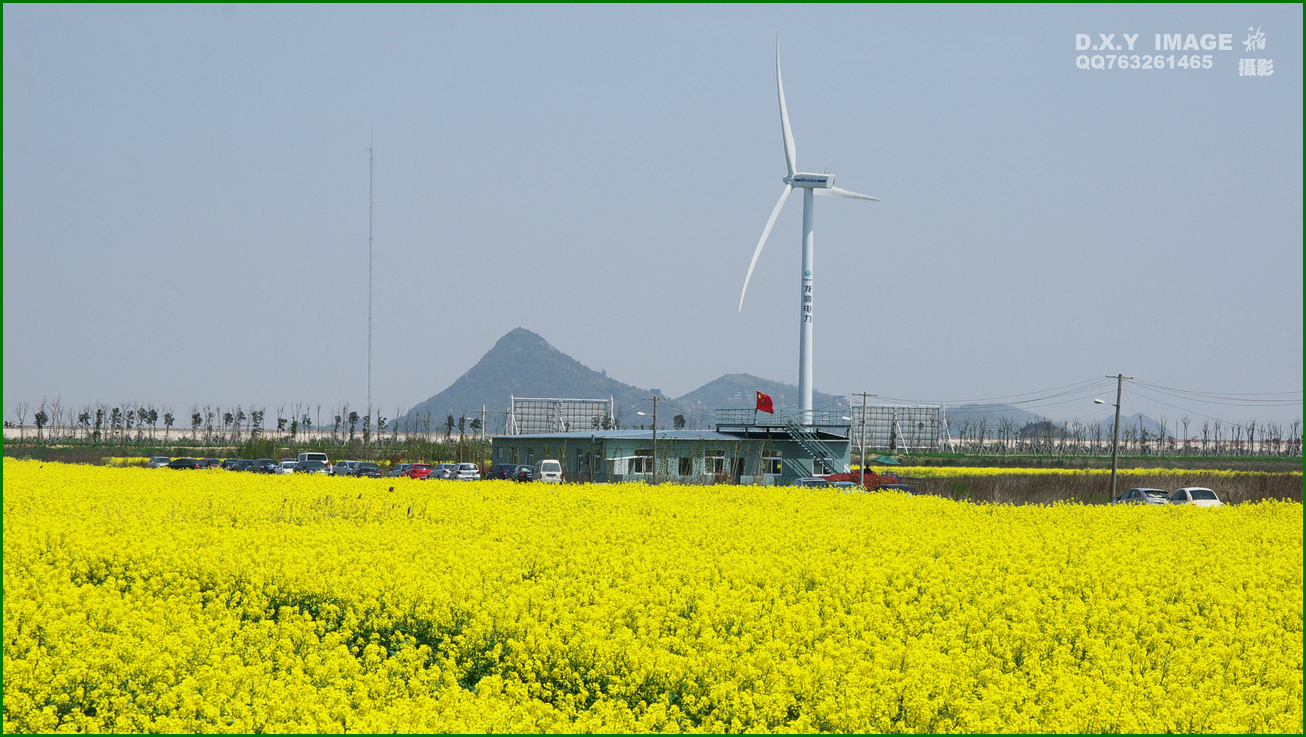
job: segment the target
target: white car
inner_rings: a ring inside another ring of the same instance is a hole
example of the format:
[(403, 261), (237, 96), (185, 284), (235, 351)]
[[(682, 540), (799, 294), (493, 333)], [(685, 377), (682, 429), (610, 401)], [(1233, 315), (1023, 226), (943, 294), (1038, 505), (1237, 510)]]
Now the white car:
[(451, 474), (458, 464), (450, 463), (441, 463), (433, 466), (428, 478), (433, 479), (448, 479), (453, 478)]
[(562, 482), (562, 471), (560, 462), (556, 460), (542, 460), (534, 466), (531, 476), (532, 481), (539, 481), (545, 483), (552, 483), (557, 484)]
[(296, 459), (289, 459), (285, 460), (282, 460), (274, 471), (274, 474), (283, 475), (289, 475), (294, 473), (294, 469), (298, 462)]
[(1210, 489), (1199, 487), (1185, 487), (1177, 490), (1172, 494), (1170, 500), (1171, 504), (1207, 507), (1214, 507), (1223, 506), (1217, 495)]
[(448, 478), (455, 480), (480, 480), (481, 476), (479, 468), (475, 464), (465, 463), (460, 463), (450, 470)]
[(168, 468), (171, 461), (171, 457), (151, 457), (145, 466), (148, 468)]

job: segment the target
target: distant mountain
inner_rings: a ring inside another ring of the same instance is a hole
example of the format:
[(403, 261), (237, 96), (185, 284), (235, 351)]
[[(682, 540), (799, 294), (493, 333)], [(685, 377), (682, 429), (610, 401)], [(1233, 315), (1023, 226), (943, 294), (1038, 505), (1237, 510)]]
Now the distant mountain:
[(634, 406), (642, 405), (651, 392), (608, 378), (606, 374), (590, 369), (551, 345), (539, 335), (523, 328), (517, 328), (506, 334), (470, 369), (445, 390), (413, 407), (399, 422), (401, 428), (409, 427), (410, 419), (430, 417), (433, 426), (442, 426), (447, 415), (476, 417), (483, 406), (501, 413), (506, 409), (510, 396), (552, 398), (614, 399), (621, 417), (625, 408), (623, 423), (631, 424)]
[[(756, 406), (756, 392), (760, 391), (771, 396), (776, 409), (798, 409), (798, 388), (794, 385), (764, 379), (747, 374), (740, 373), (725, 375), (695, 390), (673, 400), (678, 405), (701, 412), (721, 408), (738, 408), (751, 409)], [(839, 403), (846, 403), (846, 397), (830, 395), (813, 391), (813, 404), (817, 407)]]

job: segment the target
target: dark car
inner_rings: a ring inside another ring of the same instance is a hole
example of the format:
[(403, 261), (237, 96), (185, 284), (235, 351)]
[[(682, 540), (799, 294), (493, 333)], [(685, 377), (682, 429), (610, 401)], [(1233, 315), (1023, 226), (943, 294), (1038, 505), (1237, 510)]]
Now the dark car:
[(178, 458), (172, 460), (167, 467), (173, 469), (183, 469), (190, 470), (206, 468), (201, 460), (190, 458)]
[(532, 480), (533, 466), (529, 465), (518, 465), (513, 473), (512, 480), (520, 482), (529, 482)]
[(486, 479), (512, 479), (516, 472), (517, 464), (494, 464), (483, 477)]
[(362, 478), (381, 478), (380, 468), (376, 463), (368, 462), (359, 462), (352, 472), (351, 476)]
[(293, 469), (293, 473), (305, 473), (326, 474), (330, 471), (326, 463), (318, 460), (306, 460), (297, 462)]
[(274, 472), (278, 464), (274, 459), (265, 459), (253, 460), (250, 465), (246, 470), (255, 473), (270, 474)]
[(217, 458), (207, 458), (200, 461), (202, 468), (216, 468), (221, 467), (222, 460)]
[(220, 468), (227, 470), (239, 470), (235, 467), (240, 464), (240, 459), (232, 458), (224, 459), (220, 464)]
[(1116, 505), (1140, 504), (1147, 505), (1169, 505), (1171, 501), (1171, 495), (1163, 490), (1148, 488), (1131, 488), (1109, 504)]
[(253, 462), (252, 460), (244, 459), (229, 459), (223, 462), (223, 468), (232, 471), (244, 471), (249, 469)]
[(920, 495), (922, 494), (910, 485), (896, 483), (894, 484), (883, 484), (877, 487), (876, 490), (881, 491), (896, 491), (912, 495)]

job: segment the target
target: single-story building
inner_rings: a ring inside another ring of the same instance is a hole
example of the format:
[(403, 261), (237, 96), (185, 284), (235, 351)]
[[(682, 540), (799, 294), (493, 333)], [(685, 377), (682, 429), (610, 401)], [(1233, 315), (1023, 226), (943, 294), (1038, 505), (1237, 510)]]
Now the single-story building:
[[(851, 448), (848, 438), (825, 435), (820, 439), (833, 460), (820, 461), (799, 441), (783, 432), (763, 432), (753, 427), (751, 432), (731, 432), (658, 430), (656, 448), (657, 480), (681, 483), (720, 483), (784, 485), (799, 477), (836, 472), (835, 464), (849, 465)], [(546, 458), (562, 461), (565, 480), (583, 482), (651, 481), (654, 477), (653, 430), (639, 430), (604, 430), (497, 436), (492, 441), (491, 459), (493, 463), (533, 464)]]

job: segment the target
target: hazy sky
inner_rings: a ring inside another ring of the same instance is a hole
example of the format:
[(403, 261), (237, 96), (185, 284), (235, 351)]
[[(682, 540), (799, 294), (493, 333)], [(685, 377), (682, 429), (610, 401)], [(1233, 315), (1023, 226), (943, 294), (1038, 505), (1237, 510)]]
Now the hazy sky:
[[(742, 312), (737, 310), (744, 272), (785, 176), (775, 82), (776, 31), (800, 170), (834, 172), (839, 186), (883, 198), (879, 203), (819, 198), (816, 207), (815, 388), (937, 403), (1036, 392), (1120, 372), (1165, 388), (1230, 393), (1290, 392), (1291, 407), (1198, 404), (1192, 395), (1150, 394), (1185, 410), (1230, 419), (1292, 419), (1302, 414), (1302, 6), (1026, 7), (449, 7), (35, 7), (4, 5), (4, 397), (6, 416), (16, 401), (258, 404), (366, 402), (369, 140), (376, 150), (372, 395), (387, 415), (442, 391), (513, 327), (529, 328), (580, 361), (617, 379), (677, 396), (731, 371), (797, 383), (801, 197), (791, 197), (757, 265)], [(1187, 50), (1212, 56), (1208, 69), (1077, 69), (1076, 58), (1114, 52), (1076, 49), (1076, 35), (1136, 36), (1136, 54), (1155, 54), (1155, 34), (1231, 35), (1231, 50)], [(1109, 411), (1082, 400), (1028, 407), (1055, 417), (1099, 419)], [(1124, 410), (1179, 415), (1130, 385)], [(1241, 58), (1273, 60), (1271, 76), (1239, 76)], [(1264, 49), (1245, 51), (1250, 26), (1263, 32)]]

